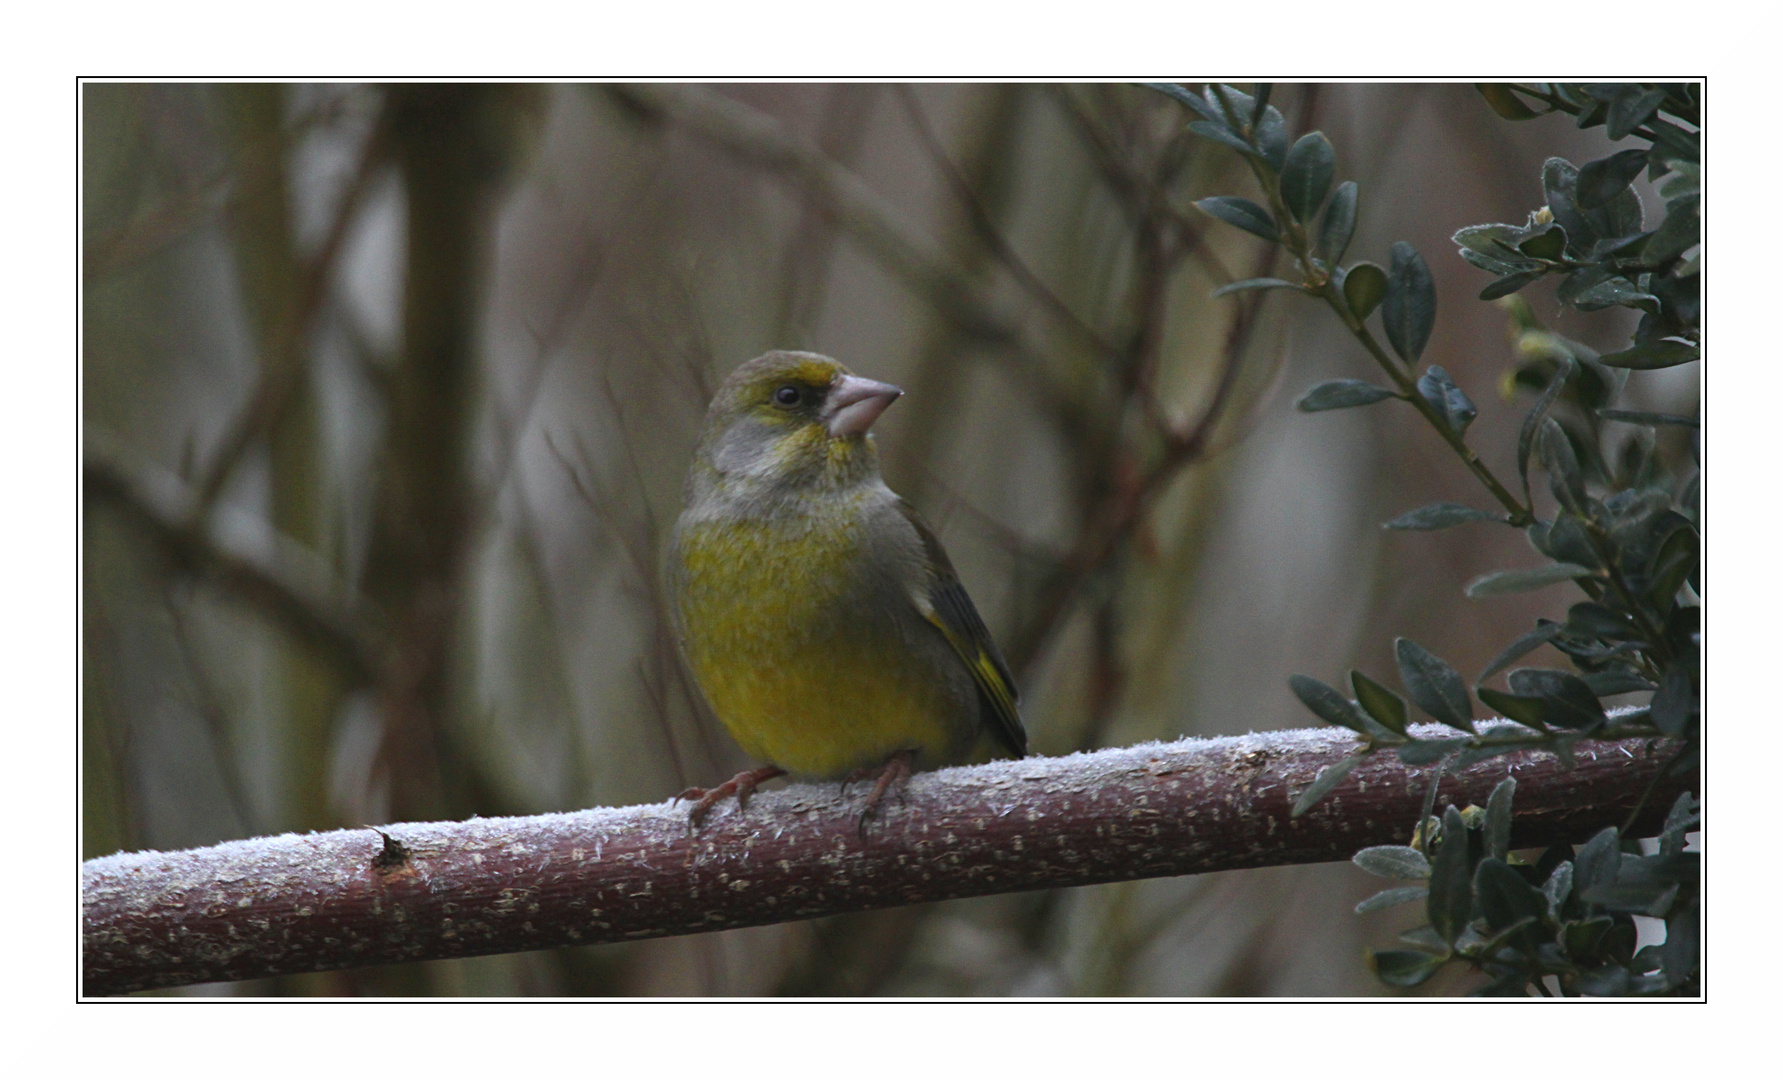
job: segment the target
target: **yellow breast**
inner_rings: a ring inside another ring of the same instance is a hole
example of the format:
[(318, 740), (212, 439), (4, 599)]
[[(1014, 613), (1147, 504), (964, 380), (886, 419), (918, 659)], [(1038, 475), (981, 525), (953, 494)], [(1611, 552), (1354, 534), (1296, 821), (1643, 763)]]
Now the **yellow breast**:
[(751, 520), (693, 524), (679, 537), (676, 597), (688, 661), (713, 710), (739, 745), (751, 756), (807, 776), (832, 777), (879, 764), (899, 750), (919, 749), (930, 766), (954, 757), (961, 732), (958, 709), (927, 660), (907, 646), (894, 613), (872, 610), (871, 592), (861, 573), (858, 519), (845, 515), (823, 525), (804, 518), (791, 523)]

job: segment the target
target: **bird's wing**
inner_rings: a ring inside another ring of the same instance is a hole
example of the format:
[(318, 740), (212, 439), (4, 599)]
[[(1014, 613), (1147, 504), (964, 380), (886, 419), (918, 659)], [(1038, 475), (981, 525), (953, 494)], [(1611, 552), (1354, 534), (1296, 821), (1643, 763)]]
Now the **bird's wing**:
[(926, 595), (917, 598), (919, 610), (928, 621), (937, 627), (971, 673), (980, 695), (983, 715), (996, 739), (1017, 757), (1026, 756), (1026, 735), (1016, 707), (1019, 697), (1014, 678), (957, 575), (937, 537), (910, 505), (900, 498), (895, 501), (899, 511), (914, 528), (925, 549), (929, 571)]

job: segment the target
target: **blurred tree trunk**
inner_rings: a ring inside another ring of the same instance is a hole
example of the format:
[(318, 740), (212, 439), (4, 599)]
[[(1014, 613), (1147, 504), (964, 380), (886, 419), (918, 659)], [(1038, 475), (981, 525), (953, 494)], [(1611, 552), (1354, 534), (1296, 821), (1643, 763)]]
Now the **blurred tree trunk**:
[[(262, 372), (289, 386), (289, 394), (269, 422), (271, 519), (275, 529), (324, 558), (331, 555), (324, 515), (318, 413), (314, 382), (309, 373), (304, 270), (294, 242), (284, 134), (284, 88), (269, 83), (223, 87), (221, 95), (227, 136), (236, 164), (239, 190), (229, 209), (236, 271)], [(291, 830), (322, 829), (336, 824), (328, 806), (327, 762), (334, 718), (348, 685), (339, 667), (308, 649), (288, 649), (278, 652), (278, 677), (285, 712), (283, 788), (274, 805), (278, 827)]]
[(468, 492), (467, 449), (474, 379), (472, 344), (477, 303), (477, 242), (485, 226), (480, 207), (484, 179), (460, 146), (482, 87), (409, 86), (391, 89), (388, 106), (406, 202), (406, 248), (400, 360), (387, 389), (388, 426), (378, 482), (365, 588), (389, 622), (391, 652), (380, 696), (386, 728), (380, 758), (389, 775), (394, 820), (449, 815), (442, 765), (442, 729), (450, 709), (447, 655), (458, 605), (458, 572), (466, 539)]
[(475, 337), (482, 298), (483, 257), (493, 220), (493, 194), (525, 135), (525, 115), (540, 99), (535, 87), (406, 85), (389, 88), (389, 121), (407, 209), (400, 360), (387, 388), (388, 427), (378, 479), (365, 588), (386, 621), (390, 644), (380, 693), (385, 729), (379, 758), (390, 778), (392, 820), (427, 819), (489, 809), (472, 796), (478, 782), (449, 747), (452, 679), (450, 657), (461, 600), (461, 573), (471, 541), (472, 481), (469, 455), (476, 389)]

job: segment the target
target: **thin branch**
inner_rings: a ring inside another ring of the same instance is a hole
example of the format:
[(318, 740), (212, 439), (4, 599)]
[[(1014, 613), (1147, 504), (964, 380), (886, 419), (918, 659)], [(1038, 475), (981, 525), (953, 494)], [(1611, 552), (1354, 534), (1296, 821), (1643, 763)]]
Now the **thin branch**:
[(340, 249), (379, 170), (388, 158), (388, 124), (382, 116), (373, 128), (323, 243), (305, 265), (296, 295), (279, 322), (266, 336), (267, 345), (255, 385), (245, 406), (231, 421), (197, 487), (196, 513), (208, 510), (246, 452), (263, 435), (273, 429), (298, 390), (305, 372), (304, 347), (310, 328), (324, 302)]
[[(1110, 145), (1092, 118), (1085, 114), (1081, 105), (1066, 87), (1053, 86), (1051, 95), (1083, 144), (1102, 178), (1129, 216), (1136, 224), (1152, 183), (1137, 174), (1131, 165), (1114, 146)], [(1239, 279), (1213, 249), (1203, 242), (1209, 222), (1186, 216), (1166, 198), (1155, 199), (1160, 211), (1174, 224), (1177, 244), (1185, 253), (1193, 254), (1208, 274), (1219, 284), (1227, 284)]]
[(958, 202), (973, 233), (987, 250), (1060, 326), (1101, 357), (1112, 357), (1116, 349), (1053, 292), (1028, 266), (1004, 236), (940, 143), (909, 84), (897, 84), (897, 96), (909, 117), (922, 145)]
[[(1217, 448), (1210, 439), (1231, 400), (1241, 364), (1263, 297), (1255, 294), (1243, 300), (1226, 337), (1221, 374), (1206, 408), (1194, 426), (1170, 432), (1162, 458), (1148, 471), (1113, 489), (1082, 532), (1073, 551), (1042, 587), (1035, 614), (1026, 621), (1007, 652), (1018, 671), (1033, 660), (1072, 607), (1084, 584), (1103, 568), (1139, 526), (1152, 505), (1180, 470), (1207, 457)], [(1258, 258), (1269, 259), (1274, 253), (1265, 249)]]
[(971, 281), (912, 241), (882, 198), (855, 173), (831, 160), (819, 148), (767, 114), (713, 92), (685, 86), (627, 86), (602, 89), (636, 114), (654, 121), (666, 120), (738, 160), (761, 169), (787, 183), (830, 219), (892, 278), (959, 325), (965, 335), (1023, 361), (1024, 386), (1036, 393), (1054, 413), (1072, 406), (1063, 390), (1044, 377), (1045, 368), (1018, 325), (1011, 323), (986, 304)]
[[(1060, 758), (1034, 758), (918, 774), (902, 800), (882, 808), (864, 842), (857, 834), (858, 800), (841, 797), (833, 784), (799, 784), (757, 794), (746, 813), (730, 808), (690, 834), (685, 807), (671, 804), (262, 838), (186, 852), (119, 854), (83, 864), (83, 991), (95, 995), (227, 979), (648, 938), (780, 922), (950, 898), (1261, 866), (1333, 861), (1368, 845), (1395, 842), (1421, 797), (1413, 772), (1388, 753), (1368, 757), (1330, 796), (1298, 819), (1289, 816), (1293, 798), (1320, 770), (1355, 749), (1350, 733), (1327, 729), (1144, 745)], [(1481, 763), (1443, 780), (1449, 800), (1480, 804), (1507, 773), (1519, 779), (1512, 843), (1518, 848), (1582, 840), (1628, 811), (1673, 745), (1649, 739), (1635, 755), (1612, 743), (1580, 743), (1570, 771), (1545, 752), (1524, 752)], [(1680, 786), (1674, 779), (1648, 807), (1642, 825), (1656, 829)]]
[(346, 592), (317, 560), (304, 559), (296, 546), (274, 535), (264, 536), (261, 543), (244, 543), (239, 537), (224, 534), (193, 515), (196, 493), (174, 476), (124, 464), (123, 455), (105, 450), (99, 434), (90, 430), (83, 473), (85, 496), (116, 506), (132, 524), (141, 529), (175, 566), (211, 580), (329, 658), (347, 678), (361, 685), (371, 683), (378, 669), (379, 648), (365, 627), (367, 613), (342, 598)]
[(274, 179), (286, 148), (314, 129), (338, 121), (347, 110), (348, 98), (344, 95), (302, 116), (290, 129), (274, 132), (253, 142), (215, 175), (184, 183), (182, 190), (145, 210), (138, 211), (119, 227), (93, 234), (83, 242), (82, 273), (89, 283), (133, 267), (255, 194)]

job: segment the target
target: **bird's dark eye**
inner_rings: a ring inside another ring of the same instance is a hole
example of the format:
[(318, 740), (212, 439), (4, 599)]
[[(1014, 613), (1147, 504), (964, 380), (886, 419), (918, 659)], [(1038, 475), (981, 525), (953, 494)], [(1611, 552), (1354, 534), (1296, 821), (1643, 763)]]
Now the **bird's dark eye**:
[(774, 394), (774, 401), (783, 406), (792, 406), (798, 404), (803, 396), (800, 388), (794, 385), (786, 385), (777, 389)]

